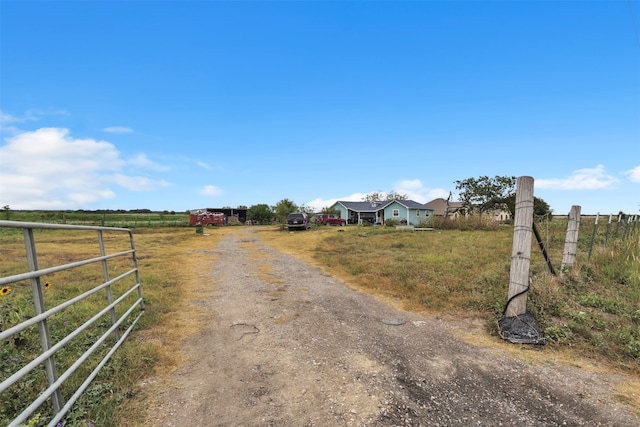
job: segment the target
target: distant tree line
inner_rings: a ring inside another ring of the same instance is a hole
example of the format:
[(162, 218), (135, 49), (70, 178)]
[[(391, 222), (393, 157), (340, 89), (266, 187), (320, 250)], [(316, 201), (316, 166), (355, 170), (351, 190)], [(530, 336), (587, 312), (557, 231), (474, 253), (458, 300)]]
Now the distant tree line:
[[(507, 209), (513, 217), (515, 210), (516, 176), (481, 176), (454, 181), (459, 192), (459, 200), (462, 204), (465, 211), (470, 214), (477, 213), (481, 214), (497, 210)], [(272, 206), (265, 204), (257, 204), (249, 207), (241, 206), (237, 208), (247, 208), (247, 219), (260, 224), (269, 224), (275, 221), (284, 223), (288, 214), (292, 212), (304, 212), (308, 214), (315, 214), (314, 210), (308, 206), (298, 205), (288, 198), (284, 198)], [(60, 212), (84, 214), (152, 214), (175, 215), (176, 211), (153, 211), (149, 209), (132, 209), (128, 210), (120, 209), (111, 209), (89, 210), (80, 209), (76, 210), (69, 210), (47, 211), (45, 212)], [(393, 191), (385, 192), (377, 191), (364, 196), (363, 201), (375, 202), (379, 201), (408, 200), (408, 195)], [(552, 214), (550, 207), (543, 199), (534, 196), (534, 214), (540, 216)], [(319, 213), (338, 214), (339, 210), (323, 207)], [(9, 219), (12, 211), (9, 205), (3, 207), (5, 219)], [(17, 210), (13, 212), (41, 212), (39, 211), (24, 211)], [(189, 214), (189, 209), (183, 213)]]

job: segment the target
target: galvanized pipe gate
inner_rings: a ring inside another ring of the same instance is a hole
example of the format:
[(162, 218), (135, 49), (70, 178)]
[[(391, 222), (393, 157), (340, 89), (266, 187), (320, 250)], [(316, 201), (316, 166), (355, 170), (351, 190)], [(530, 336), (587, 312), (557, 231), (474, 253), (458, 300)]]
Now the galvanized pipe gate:
[[(46, 402), (50, 399), (54, 414), (47, 426), (54, 427), (67, 413), (132, 330), (144, 311), (144, 306), (133, 235), (130, 229), (92, 226), (82, 226), (6, 221), (0, 221), (0, 228), (22, 229), (27, 263), (27, 271), (22, 273), (0, 278), (0, 286), (5, 288), (9, 285), (28, 280), (31, 287), (35, 315), (27, 320), (0, 331), (0, 345), (5, 345), (9, 339), (29, 328), (37, 327), (41, 350), (39, 355), (0, 383), (0, 395), (36, 368), (43, 367), (46, 373), (48, 387), (17, 416), (8, 426), (18, 426), (26, 421)], [(97, 241), (101, 256), (46, 268), (39, 269), (34, 231), (43, 229), (93, 231), (97, 232)], [(99, 262), (102, 266), (103, 283), (92, 284), (90, 289), (52, 308), (46, 308), (41, 277), (73, 269)], [(105, 293), (104, 306), (88, 320), (54, 344), (51, 339), (51, 330), (48, 324), (48, 318), (72, 306), (101, 291)], [(57, 373), (55, 358), (56, 353), (81, 333), (104, 316), (110, 317), (111, 326), (61, 375)], [(113, 334), (114, 341), (109, 350), (73, 394), (65, 401), (60, 390), (61, 385)], [(104, 237), (104, 231), (122, 234), (124, 238), (128, 237), (127, 250), (113, 253), (106, 253)], [(108, 261), (118, 259), (130, 260), (130, 269), (114, 278), (110, 278)], [(114, 295), (112, 286), (130, 275), (135, 283), (122, 291), (120, 295)], [(127, 320), (128, 326), (123, 332), (120, 327)], [(0, 262), (5, 263), (11, 262), (3, 256)], [(116, 308), (124, 311), (118, 318)]]

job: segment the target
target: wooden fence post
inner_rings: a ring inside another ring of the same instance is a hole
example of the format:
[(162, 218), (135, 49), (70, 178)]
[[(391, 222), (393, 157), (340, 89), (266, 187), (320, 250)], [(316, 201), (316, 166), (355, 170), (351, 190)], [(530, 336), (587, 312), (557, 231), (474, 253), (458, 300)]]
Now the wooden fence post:
[(577, 252), (577, 246), (579, 230), (581, 207), (576, 205), (572, 206), (570, 211), (564, 250), (563, 253), (563, 258), (561, 268), (561, 275), (564, 275), (565, 272), (572, 267), (575, 261)]
[(630, 227), (629, 226), (632, 220), (632, 218), (631, 216), (627, 216), (624, 230), (623, 231), (623, 240), (626, 240), (629, 234)]
[(614, 237), (614, 238), (617, 237), (618, 231), (619, 229), (622, 216), (623, 215), (619, 214), (615, 232)]
[(527, 295), (527, 291), (529, 284), (530, 254), (531, 255), (534, 198), (533, 192), (534, 184), (534, 177), (526, 176), (522, 176), (517, 179), (513, 245), (511, 261), (510, 278), (508, 297), (509, 304), (506, 308), (505, 317), (512, 317), (526, 313)]
[(592, 234), (592, 236), (590, 244), (588, 259), (590, 261), (595, 238), (597, 231), (598, 226), (599, 212), (598, 212), (596, 216), (595, 222)]

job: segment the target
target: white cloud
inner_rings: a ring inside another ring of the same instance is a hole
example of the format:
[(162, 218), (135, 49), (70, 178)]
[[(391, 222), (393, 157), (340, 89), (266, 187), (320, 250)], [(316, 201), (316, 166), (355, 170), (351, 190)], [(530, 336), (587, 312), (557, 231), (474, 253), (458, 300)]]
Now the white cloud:
[(408, 199), (421, 203), (426, 203), (436, 198), (447, 198), (449, 193), (449, 192), (443, 189), (432, 189), (425, 187), (421, 180), (417, 179), (412, 180), (403, 180), (396, 183), (393, 190), (400, 194), (406, 195)]
[(196, 163), (196, 165), (202, 168), (207, 170), (211, 170), (213, 169), (212, 166), (207, 163), (200, 160), (197, 160)]
[(133, 133), (133, 129), (129, 128), (130, 127), (116, 126), (112, 126), (110, 127), (106, 127), (102, 129), (104, 132), (116, 134), (122, 134)]
[(588, 168), (576, 170), (568, 178), (548, 179), (537, 179), (534, 184), (536, 188), (543, 188), (557, 190), (600, 190), (613, 188), (618, 181), (615, 177), (607, 174), (604, 165), (599, 165), (594, 168)]
[(5, 134), (14, 135), (24, 132), (24, 131), (16, 126), (16, 124), (39, 120), (40, 116), (51, 115), (67, 115), (68, 113), (62, 110), (52, 110), (48, 111), (32, 109), (28, 111), (21, 117), (10, 114), (0, 110), (0, 132)]
[(96, 191), (92, 193), (80, 192), (72, 192), (67, 195), (68, 199), (80, 206), (96, 202), (103, 199), (114, 199), (116, 196), (112, 190), (108, 189), (96, 189)]
[(629, 180), (633, 182), (640, 183), (640, 166), (638, 166), (628, 171), (624, 172), (624, 175), (628, 177)]
[(0, 111), (0, 124), (15, 123), (23, 123), (29, 121), (34, 121), (39, 120), (42, 116), (57, 115), (68, 115), (67, 111), (61, 110), (48, 110), (30, 109), (21, 117), (16, 116)]
[(69, 130), (61, 128), (42, 128), (35, 131), (22, 133), (5, 139), (6, 143), (0, 147), (0, 206), (8, 205), (15, 209), (61, 209), (78, 208), (107, 199), (114, 199), (116, 194), (109, 184), (115, 184), (131, 190), (149, 190), (169, 185), (163, 181), (156, 181), (145, 178), (127, 177), (119, 173), (126, 163), (114, 145), (108, 142), (88, 138), (78, 139), (69, 136)]
[(217, 187), (213, 185), (206, 185), (201, 189), (200, 194), (204, 195), (205, 196), (211, 196), (215, 197), (223, 195), (222, 194), (222, 190)]
[(58, 179), (62, 176), (73, 175), (66, 172), (112, 170), (116, 170), (123, 164), (118, 151), (113, 145), (105, 141), (97, 141), (93, 139), (76, 139), (68, 137), (69, 130), (58, 128), (42, 128), (32, 132), (24, 132), (18, 135), (7, 139), (8, 144), (2, 147), (2, 161), (5, 167), (20, 173), (50, 176)]
[(141, 153), (128, 160), (128, 164), (141, 168), (159, 171), (166, 171), (170, 169), (169, 167), (156, 163), (149, 159), (144, 153)]
[(10, 135), (14, 135), (18, 134), (22, 132), (22, 130), (14, 126), (8, 126), (0, 125), (0, 133), (8, 134)]
[(4, 124), (21, 122), (25, 120), (16, 117), (11, 115), (0, 110), (0, 124)]
[(399, 189), (407, 191), (418, 190), (418, 191), (422, 189), (424, 187), (422, 182), (418, 179), (413, 179), (415, 180), (403, 180), (396, 183), (396, 188)]
[(330, 199), (325, 199), (317, 198), (305, 204), (312, 209), (317, 212), (321, 211), (324, 207), (329, 207), (339, 200), (344, 201), (362, 201), (366, 195), (365, 193), (355, 193), (348, 196)]
[(114, 174), (113, 176), (107, 179), (107, 180), (115, 183), (131, 191), (152, 191), (164, 187), (172, 185), (163, 180), (155, 180), (144, 177), (136, 177), (119, 174)]

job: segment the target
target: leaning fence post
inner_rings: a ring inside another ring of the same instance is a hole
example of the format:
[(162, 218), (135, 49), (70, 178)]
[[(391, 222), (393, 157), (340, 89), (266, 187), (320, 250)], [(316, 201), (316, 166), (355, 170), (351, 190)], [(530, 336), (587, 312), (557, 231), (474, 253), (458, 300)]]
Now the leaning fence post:
[(618, 220), (616, 225), (616, 229), (614, 234), (614, 238), (616, 238), (618, 234), (619, 226), (620, 228), (620, 223), (622, 218), (622, 214), (619, 214), (618, 216)]
[(637, 220), (635, 214), (628, 219), (628, 225), (627, 223), (628, 228), (628, 232), (626, 232), (626, 237), (630, 238), (631, 237), (635, 234), (635, 229)]
[(517, 182), (514, 227), (514, 237), (511, 261), (510, 278), (508, 297), (509, 302), (505, 311), (505, 316), (510, 317), (520, 315), (526, 313), (527, 296), (526, 292), (529, 286), (529, 274), (532, 237), (533, 214), (534, 198), (533, 193), (534, 181), (533, 177), (523, 176), (518, 178)]
[(632, 219), (632, 217), (631, 216), (627, 216), (624, 229), (623, 232), (623, 240), (626, 240), (629, 234), (629, 230), (630, 228), (629, 226)]
[(609, 218), (607, 225), (605, 240), (605, 246), (607, 245), (608, 241), (610, 228), (612, 220), (612, 213), (611, 215), (610, 213)]
[(557, 275), (556, 274), (546, 248), (543, 241), (535, 222), (534, 220), (533, 225), (533, 231), (539, 246), (541, 250), (550, 271), (553, 275)]
[(563, 258), (561, 268), (561, 274), (563, 274), (573, 266), (576, 258), (578, 237), (581, 207), (576, 205), (572, 206), (570, 211), (565, 242), (565, 247), (563, 253)]
[(588, 259), (589, 260), (591, 259), (592, 251), (597, 230), (598, 227), (599, 211), (596, 216), (595, 222), (592, 234), (592, 236), (590, 244)]

